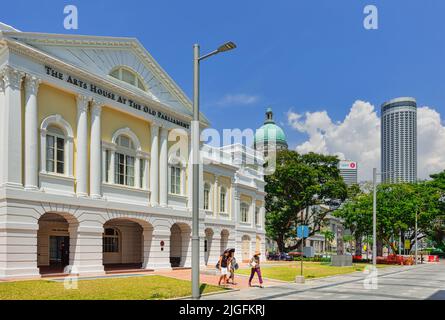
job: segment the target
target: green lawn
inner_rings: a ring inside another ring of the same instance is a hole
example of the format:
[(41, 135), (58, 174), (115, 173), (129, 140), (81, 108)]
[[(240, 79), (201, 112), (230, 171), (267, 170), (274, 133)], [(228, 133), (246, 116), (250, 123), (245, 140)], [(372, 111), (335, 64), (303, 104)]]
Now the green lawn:
[[(367, 264), (355, 264), (351, 267), (334, 267), (327, 264), (312, 262), (304, 262), (304, 276), (309, 279), (350, 273), (358, 271), (363, 271), (366, 265)], [(296, 262), (285, 265), (263, 265), (261, 270), (263, 277), (278, 280), (291, 282), (295, 281), (295, 277), (301, 273), (300, 262)], [(250, 269), (243, 269), (238, 271), (239, 274), (250, 275)], [(379, 268), (385, 266), (381, 265), (378, 265)]]
[[(160, 276), (141, 276), (141, 277), (88, 280), (78, 281), (78, 290), (66, 290), (63, 283), (48, 281), (29, 281), (5, 283), (0, 283), (0, 300), (147, 300), (166, 299), (182, 297), (191, 295), (191, 282)], [(202, 293), (208, 293), (225, 290), (214, 286), (202, 285), (201, 288)]]

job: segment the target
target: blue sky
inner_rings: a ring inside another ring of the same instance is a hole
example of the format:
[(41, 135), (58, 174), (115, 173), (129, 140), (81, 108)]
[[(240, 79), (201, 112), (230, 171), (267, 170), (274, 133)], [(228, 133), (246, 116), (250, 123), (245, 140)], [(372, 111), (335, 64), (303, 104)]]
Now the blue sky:
[[(36, 1), (14, 0), (1, 3), (0, 20), (23, 31), (27, 31), (137, 37), (163, 67), (191, 98), (192, 87), (192, 44), (199, 41), (203, 51), (210, 51), (226, 40), (234, 40), (238, 45), (238, 50), (207, 60), (202, 68), (202, 108), (215, 128), (256, 128), (262, 124), (266, 107), (272, 105), (278, 122), (283, 123), (290, 145), (294, 147), (306, 140), (307, 136), (292, 129), (287, 123), (287, 111), (302, 113), (308, 111), (327, 110), (333, 121), (342, 121), (356, 99), (368, 101), (377, 106), (388, 99), (399, 96), (415, 96), (420, 105), (432, 106), (439, 112), (443, 111), (445, 100), (445, 42), (443, 37), (445, 29), (445, 2), (437, 0), (336, 0), (300, 0), (278, 1), (245, 0), (207, 1), (202, 0), (124, 1), (52, 1), (46, 0)], [(63, 7), (68, 4), (78, 5), (79, 13), (79, 30), (69, 32), (63, 28)], [(363, 8), (370, 3), (379, 8), (379, 29), (370, 31), (363, 28)]]

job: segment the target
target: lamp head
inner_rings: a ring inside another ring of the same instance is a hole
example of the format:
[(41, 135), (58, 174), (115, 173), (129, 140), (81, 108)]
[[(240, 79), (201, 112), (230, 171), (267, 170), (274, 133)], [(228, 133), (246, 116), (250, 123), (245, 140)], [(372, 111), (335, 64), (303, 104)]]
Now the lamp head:
[(224, 44), (217, 49), (218, 52), (224, 52), (232, 50), (238, 47), (236, 45), (235, 43), (230, 41), (231, 42), (228, 42)]

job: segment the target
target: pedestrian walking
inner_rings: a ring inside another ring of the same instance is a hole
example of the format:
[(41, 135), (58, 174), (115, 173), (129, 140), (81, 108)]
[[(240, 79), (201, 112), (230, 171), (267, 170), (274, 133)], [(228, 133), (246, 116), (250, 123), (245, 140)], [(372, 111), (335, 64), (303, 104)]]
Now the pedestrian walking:
[(230, 267), (229, 272), (229, 277), (227, 281), (228, 284), (231, 280), (232, 281), (232, 285), (237, 285), (237, 283), (235, 283), (235, 271), (239, 269), (239, 266), (236, 260), (235, 255), (235, 249), (230, 249), (229, 252)]
[(220, 257), (218, 262), (217, 267), (219, 270), (220, 276), (218, 284), (220, 287), (222, 281), (224, 285), (227, 284), (227, 278), (229, 267), (230, 267), (229, 252), (226, 250)]
[(260, 288), (263, 288), (263, 281), (261, 273), (260, 262), (260, 257), (261, 253), (257, 251), (251, 259), (249, 264), (251, 268), (251, 275), (249, 281), (249, 287), (253, 286), (252, 285), (252, 281), (255, 275), (255, 272), (258, 276), (260, 285)]

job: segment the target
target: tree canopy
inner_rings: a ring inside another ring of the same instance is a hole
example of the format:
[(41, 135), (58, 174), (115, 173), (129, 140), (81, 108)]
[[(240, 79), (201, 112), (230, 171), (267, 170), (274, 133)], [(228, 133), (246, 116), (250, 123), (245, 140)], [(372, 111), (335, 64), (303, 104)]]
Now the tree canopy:
[[(430, 236), (434, 233), (434, 226), (440, 225), (441, 217), (443, 217), (444, 207), (443, 196), (445, 193), (445, 172), (436, 175), (432, 175), (432, 180), (414, 183), (382, 184), (377, 187), (377, 228), (378, 238), (385, 244), (392, 247), (393, 251), (398, 251), (393, 240), (398, 238), (400, 234), (403, 234), (405, 239), (409, 239), (412, 245), (415, 241), (415, 221), (417, 215), (418, 227), (418, 240)], [(372, 193), (368, 192), (360, 192), (335, 212), (335, 215), (343, 219), (346, 227), (350, 228), (353, 233), (357, 236), (362, 236), (372, 233)]]
[(280, 251), (284, 251), (286, 240), (295, 236), (295, 227), (301, 223), (311, 226), (310, 235), (319, 232), (327, 215), (330, 210), (319, 210), (310, 214), (301, 214), (305, 208), (318, 204), (329, 203), (334, 200), (343, 201), (347, 196), (347, 187), (340, 175), (338, 168), (339, 159), (335, 156), (324, 155), (312, 153), (302, 155), (294, 151), (285, 150), (277, 153), (276, 160), (276, 169), (273, 175), (266, 176), (266, 208), (267, 212), (266, 227), (268, 236), (276, 240)]

